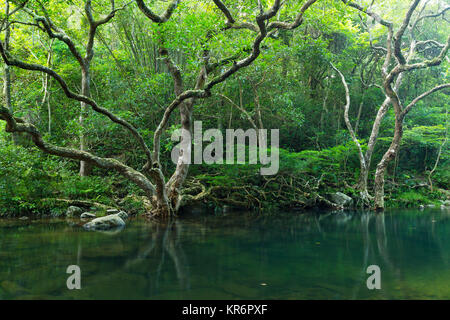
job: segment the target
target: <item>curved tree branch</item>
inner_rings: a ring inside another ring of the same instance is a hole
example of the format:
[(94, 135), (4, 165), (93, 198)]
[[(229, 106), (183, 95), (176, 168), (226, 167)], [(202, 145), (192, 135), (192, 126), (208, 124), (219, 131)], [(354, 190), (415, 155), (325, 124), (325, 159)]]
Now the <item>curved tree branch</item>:
[(156, 188), (151, 183), (144, 175), (130, 167), (123, 164), (115, 159), (109, 158), (103, 158), (90, 154), (92, 153), (69, 148), (55, 146), (44, 141), (41, 134), (37, 128), (31, 124), (27, 123), (20, 119), (14, 117), (6, 107), (0, 107), (0, 119), (7, 122), (6, 131), (11, 133), (20, 132), (26, 133), (30, 135), (34, 144), (44, 152), (61, 157), (77, 160), (82, 160), (91, 163), (96, 166), (105, 169), (112, 169), (124, 176), (139, 186), (143, 190), (145, 191), (147, 196), (151, 198)]
[(394, 37), (394, 54), (397, 60), (401, 65), (406, 64), (406, 60), (401, 52), (402, 37), (403, 37), (405, 31), (408, 26), (411, 19), (413, 13), (417, 7), (420, 1), (421, 0), (414, 0), (409, 8), (401, 26), (397, 32)]
[(437, 91), (442, 90), (448, 88), (450, 88), (450, 83), (446, 83), (437, 86), (429, 90), (418, 96), (405, 107), (403, 111), (403, 114), (406, 115), (417, 103), (418, 102), (429, 95)]
[(95, 101), (85, 96), (77, 94), (71, 91), (66, 83), (60, 75), (50, 68), (40, 65), (27, 63), (10, 57), (2, 42), (0, 40), (0, 52), (6, 64), (18, 67), (19, 68), (32, 71), (37, 71), (45, 73), (54, 78), (59, 84), (68, 98), (83, 102), (91, 106), (93, 110), (106, 116), (112, 121), (120, 125), (129, 130), (138, 141), (146, 154), (147, 160), (151, 160), (151, 153), (143, 137), (133, 125), (117, 116), (108, 110), (97, 105)]
[(145, 3), (144, 0), (136, 0), (138, 6), (141, 11), (150, 19), (154, 22), (159, 23), (163, 23), (169, 20), (174, 11), (178, 5), (180, 1), (181, 0), (173, 0), (169, 5), (165, 12), (161, 15), (159, 16), (152, 11)]
[(344, 119), (348, 130), (350, 134), (353, 141), (357, 147), (358, 149), (358, 154), (360, 159), (361, 165), (365, 168), (367, 167), (364, 155), (360, 144), (356, 136), (352, 126), (349, 119), (350, 98), (350, 94), (349, 89), (344, 76), (340, 70), (338, 69), (330, 62), (330, 64), (334, 70), (338, 73), (340, 77), (345, 90), (346, 103), (344, 106)]

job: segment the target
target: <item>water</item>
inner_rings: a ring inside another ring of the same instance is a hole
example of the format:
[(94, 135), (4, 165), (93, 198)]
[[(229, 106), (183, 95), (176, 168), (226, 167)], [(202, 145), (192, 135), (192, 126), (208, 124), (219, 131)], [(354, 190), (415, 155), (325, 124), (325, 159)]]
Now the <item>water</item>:
[[(282, 213), (258, 215), (238, 213), (225, 216), (189, 216), (167, 225), (137, 219), (129, 222), (124, 230), (117, 233), (88, 232), (67, 220), (0, 220), (0, 299), (251, 299), (450, 299), (450, 210), (390, 211), (383, 214), (353, 212), (343, 213)], [(366, 286), (367, 266), (376, 264), (381, 268), (381, 290), (368, 290)], [(67, 290), (67, 266), (74, 264), (81, 267), (81, 290)]]

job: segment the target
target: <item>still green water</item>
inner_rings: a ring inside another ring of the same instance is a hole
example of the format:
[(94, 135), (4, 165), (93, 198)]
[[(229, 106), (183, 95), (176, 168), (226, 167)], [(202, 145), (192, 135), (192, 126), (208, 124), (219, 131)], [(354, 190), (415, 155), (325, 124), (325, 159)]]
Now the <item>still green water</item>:
[[(240, 213), (217, 216), (193, 216), (181, 218), (170, 224), (160, 224), (139, 219), (131, 220), (122, 231), (115, 233), (87, 232), (79, 226), (80, 221), (52, 220), (0, 220), (0, 299), (450, 299), (450, 210), (428, 210), (422, 210), (389, 211), (383, 214), (357, 212), (335, 213), (306, 213), (246, 214)], [(369, 265), (378, 265), (381, 270), (381, 290), (368, 290), (366, 284), (367, 276), (366, 270)], [(68, 290), (66, 285), (68, 265), (78, 265), (81, 269), (81, 290)]]

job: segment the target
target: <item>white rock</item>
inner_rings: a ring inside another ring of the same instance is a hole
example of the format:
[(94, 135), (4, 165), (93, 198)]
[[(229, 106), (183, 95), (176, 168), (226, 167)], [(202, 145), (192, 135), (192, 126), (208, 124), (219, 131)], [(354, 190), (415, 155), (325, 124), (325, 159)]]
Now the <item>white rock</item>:
[(340, 206), (346, 207), (351, 205), (352, 201), (353, 201), (351, 197), (347, 196), (347, 195), (340, 192), (336, 192), (336, 193), (331, 194), (331, 201), (336, 204)]
[(96, 215), (92, 213), (88, 212), (84, 212), (86, 213), (81, 214), (80, 218), (83, 219), (97, 218), (96, 217)]
[(107, 216), (94, 219), (83, 226), (85, 229), (92, 230), (106, 230), (118, 228), (122, 228), (125, 226), (125, 222), (123, 220), (119, 215), (120, 214), (112, 214), (114, 215), (109, 215)]
[(76, 206), (71, 206), (67, 209), (66, 214), (66, 216), (70, 217), (75, 216), (81, 215), (83, 212), (84, 211), (80, 208)]

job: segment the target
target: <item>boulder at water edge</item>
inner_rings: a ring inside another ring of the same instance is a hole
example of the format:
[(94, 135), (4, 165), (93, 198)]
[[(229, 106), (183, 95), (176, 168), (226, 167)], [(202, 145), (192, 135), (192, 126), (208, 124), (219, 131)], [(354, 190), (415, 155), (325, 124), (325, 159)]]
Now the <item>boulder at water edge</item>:
[(343, 207), (349, 207), (352, 203), (353, 202), (352, 198), (340, 192), (337, 192), (330, 195), (330, 197), (331, 201), (336, 204)]
[(126, 220), (128, 218), (128, 214), (126, 213), (127, 212), (121, 211), (117, 213), (118, 216), (124, 220)]
[(78, 216), (82, 214), (83, 212), (84, 211), (80, 208), (76, 206), (71, 206), (67, 209), (66, 214), (66, 216), (69, 217)]
[(118, 215), (120, 214), (112, 214), (114, 215), (110, 215), (103, 217), (97, 218), (85, 224), (83, 227), (88, 230), (108, 230), (118, 228), (122, 228), (126, 225), (125, 224), (124, 220)]
[(87, 219), (96, 218), (96, 215), (92, 213), (88, 212), (84, 212), (86, 213), (81, 214), (80, 218), (83, 219)]

